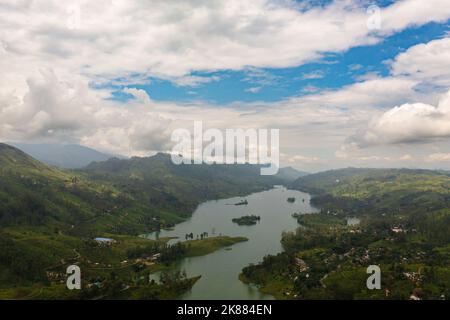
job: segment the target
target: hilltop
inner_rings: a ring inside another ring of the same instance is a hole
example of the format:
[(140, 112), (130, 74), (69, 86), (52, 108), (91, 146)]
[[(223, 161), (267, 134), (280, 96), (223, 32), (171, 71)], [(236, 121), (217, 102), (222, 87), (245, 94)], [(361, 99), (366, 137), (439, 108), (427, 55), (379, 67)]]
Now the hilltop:
[(278, 173), (277, 176), (278, 177), (284, 179), (288, 181), (293, 181), (301, 177), (305, 176), (309, 174), (308, 172), (298, 170), (292, 167), (288, 166), (289, 167), (284, 167), (280, 168)]

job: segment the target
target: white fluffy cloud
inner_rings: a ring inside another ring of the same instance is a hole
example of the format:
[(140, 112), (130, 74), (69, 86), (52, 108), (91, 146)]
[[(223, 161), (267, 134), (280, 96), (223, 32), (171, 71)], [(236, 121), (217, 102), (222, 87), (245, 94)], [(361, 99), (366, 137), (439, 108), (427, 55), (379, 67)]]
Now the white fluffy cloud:
[(430, 154), (427, 159), (430, 162), (449, 162), (450, 160), (450, 153), (432, 153), (434, 154)]
[(170, 138), (169, 127), (171, 123), (171, 119), (161, 116), (148, 107), (149, 99), (145, 91), (133, 89), (127, 91), (138, 98), (136, 102), (128, 104), (126, 108), (119, 104), (105, 100), (105, 95), (100, 91), (91, 91), (87, 84), (81, 80), (75, 84), (61, 81), (52, 70), (43, 70), (38, 77), (32, 77), (27, 80), (28, 89), (23, 96), (6, 95), (0, 96), (0, 137), (4, 140), (10, 140), (56, 142), (71, 142), (80, 143), (119, 153), (135, 154), (166, 149)]
[(54, 73), (50, 70), (42, 70), (40, 77), (31, 78), (27, 79), (28, 91), (22, 96), (16, 96), (12, 94), (0, 96), (0, 136), (5, 139), (29, 139), (40, 138), (52, 141), (54, 137), (69, 139), (79, 130), (86, 127), (93, 127), (91, 114), (93, 115), (98, 112), (93, 103), (91, 94), (87, 88), (82, 82), (72, 83), (67, 83), (59, 81)]
[[(419, 143), (433, 143), (450, 137), (450, 91), (446, 92), (450, 85), (450, 38), (443, 38), (414, 46), (399, 55), (390, 63), (391, 69), (391, 76), (385, 78), (368, 80), (356, 84), (333, 93), (332, 101), (349, 99), (351, 105), (358, 103), (364, 103), (376, 107), (367, 121), (358, 126), (336, 153), (337, 156), (348, 159), (351, 155), (356, 159), (363, 150), (377, 146), (400, 145), (404, 146), (411, 145), (413, 149)], [(416, 90), (421, 86), (429, 86), (433, 90)], [(360, 93), (367, 93), (366, 97)]]
[(289, 156), (288, 161), (289, 163), (306, 164), (316, 164), (321, 161), (319, 157), (311, 156), (313, 157), (301, 155), (295, 155), (290, 157)]
[(143, 103), (149, 105), (151, 102), (150, 98), (145, 90), (133, 88), (126, 88), (122, 91), (131, 95), (138, 100)]
[(431, 82), (435, 85), (450, 87), (450, 38), (443, 38), (414, 46), (403, 53), (399, 54), (392, 63), (392, 74), (396, 76), (403, 75), (419, 81), (426, 81)]
[(327, 106), (336, 106), (348, 108), (359, 108), (363, 109), (367, 107), (386, 107), (404, 101), (405, 97), (411, 98), (417, 95), (413, 87), (418, 83), (411, 79), (403, 77), (389, 77), (385, 78), (376, 78), (346, 86), (337, 90), (326, 90), (319, 93), (298, 98), (296, 100), (303, 103)]
[(406, 1), (399, 1), (381, 11), (381, 32), (388, 32), (397, 31), (409, 26), (416, 26), (421, 25), (429, 21), (447, 21), (450, 8), (447, 0), (426, 1), (420, 0), (408, 0)]
[(360, 146), (367, 146), (381, 144), (420, 142), (432, 139), (450, 137), (450, 91), (440, 99), (437, 106), (421, 103), (407, 103), (393, 108), (385, 112), (380, 116), (371, 121), (368, 127), (364, 132), (360, 132), (350, 140)]

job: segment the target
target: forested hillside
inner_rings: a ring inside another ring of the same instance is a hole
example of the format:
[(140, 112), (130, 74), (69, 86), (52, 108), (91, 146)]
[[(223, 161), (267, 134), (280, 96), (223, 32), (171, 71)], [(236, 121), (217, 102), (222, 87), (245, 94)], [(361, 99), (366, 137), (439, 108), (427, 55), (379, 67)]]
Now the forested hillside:
[[(43, 164), (18, 149), (5, 144), (0, 144), (0, 297), (22, 297), (14, 287), (21, 287), (26, 298), (34, 286), (46, 286), (54, 284), (53, 272), (61, 277), (62, 268), (69, 262), (84, 263), (92, 269), (96, 260), (107, 270), (115, 270), (110, 265), (127, 259), (129, 250), (139, 249), (142, 254), (162, 252), (171, 259), (182, 256), (186, 252), (167, 248), (164, 240), (159, 242), (138, 238), (139, 234), (166, 228), (189, 217), (197, 205), (205, 200), (248, 193), (269, 188), (274, 184), (283, 183), (281, 179), (260, 176), (259, 167), (247, 165), (237, 166), (209, 165), (175, 166), (168, 156), (161, 154), (148, 158), (133, 158), (129, 160), (112, 159), (108, 161), (95, 163), (83, 170), (72, 171), (62, 170)], [(100, 245), (92, 239), (103, 236), (113, 237), (117, 243), (113, 248)], [(146, 267), (134, 269), (129, 266), (120, 281), (136, 277), (135, 272), (149, 272)], [(153, 286), (153, 297), (173, 296), (177, 290), (166, 292)], [(172, 281), (186, 290), (189, 280), (178, 277)], [(102, 276), (108, 278), (109, 273), (101, 271)], [(100, 273), (92, 272), (93, 280)]]
[[(261, 285), (263, 290), (270, 292), (280, 298), (359, 299), (373, 298), (378, 299), (444, 299), (450, 297), (450, 178), (447, 172), (398, 169), (358, 169), (350, 168), (319, 173), (300, 178), (293, 183), (292, 187), (315, 194), (311, 201), (322, 210), (319, 214), (296, 213), (293, 217), (300, 226), (296, 232), (283, 234), (282, 241), (285, 252), (275, 256), (268, 256), (258, 265), (245, 268), (242, 275), (243, 280)], [(382, 269), (382, 290), (368, 290), (366, 286), (366, 267), (376, 264)], [(360, 222), (356, 224), (347, 224), (347, 218), (357, 218)]]

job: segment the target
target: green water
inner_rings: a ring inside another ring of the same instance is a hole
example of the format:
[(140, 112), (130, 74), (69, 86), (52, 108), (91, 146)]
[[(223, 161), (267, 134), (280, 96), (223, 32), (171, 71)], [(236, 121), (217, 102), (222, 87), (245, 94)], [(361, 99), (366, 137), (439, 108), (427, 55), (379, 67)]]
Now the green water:
[[(295, 212), (307, 213), (318, 211), (310, 205), (310, 195), (299, 191), (287, 190), (283, 186), (266, 191), (252, 194), (248, 196), (206, 202), (200, 205), (189, 220), (177, 225), (173, 230), (160, 232), (158, 236), (176, 236), (183, 240), (186, 234), (191, 232), (195, 235), (208, 232), (210, 237), (215, 235), (240, 236), (248, 237), (249, 241), (233, 245), (231, 250), (222, 249), (205, 256), (184, 259), (177, 265), (180, 269), (185, 270), (188, 276), (202, 276), (189, 293), (184, 295), (182, 299), (273, 299), (270, 295), (260, 293), (256, 287), (244, 284), (237, 278), (242, 268), (251, 263), (258, 263), (265, 255), (277, 253), (283, 251), (280, 242), (282, 232), (294, 230), (297, 226), (296, 220), (290, 216)], [(232, 222), (232, 218), (250, 214), (259, 215), (261, 218), (260, 222), (252, 226), (240, 226)], [(249, 205), (234, 206), (234, 204), (246, 198)], [(295, 197), (296, 201), (292, 204), (286, 200), (290, 197)]]

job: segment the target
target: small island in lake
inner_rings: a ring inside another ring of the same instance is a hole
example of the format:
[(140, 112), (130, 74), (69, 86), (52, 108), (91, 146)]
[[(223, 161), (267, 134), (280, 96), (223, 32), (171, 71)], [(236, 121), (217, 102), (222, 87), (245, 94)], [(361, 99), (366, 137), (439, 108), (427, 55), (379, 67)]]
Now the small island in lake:
[(243, 216), (239, 218), (234, 218), (233, 217), (232, 222), (239, 224), (237, 225), (253, 225), (257, 223), (261, 219), (260, 216), (252, 215), (246, 215), (248, 216)]
[(236, 206), (241, 205), (248, 205), (248, 201), (245, 199), (237, 203), (235, 203)]
[(294, 203), (296, 199), (294, 198), (296, 197), (291, 197), (287, 198), (287, 201), (290, 203)]

